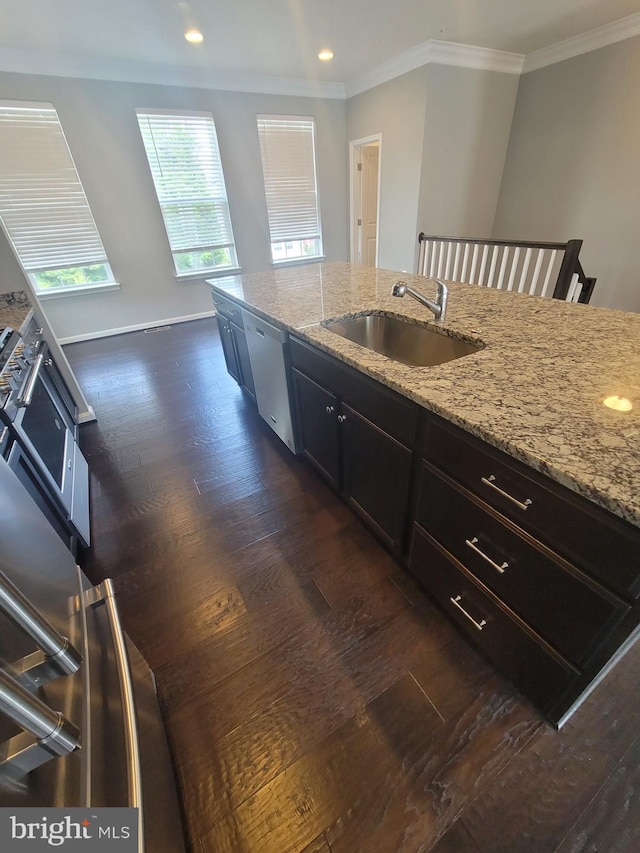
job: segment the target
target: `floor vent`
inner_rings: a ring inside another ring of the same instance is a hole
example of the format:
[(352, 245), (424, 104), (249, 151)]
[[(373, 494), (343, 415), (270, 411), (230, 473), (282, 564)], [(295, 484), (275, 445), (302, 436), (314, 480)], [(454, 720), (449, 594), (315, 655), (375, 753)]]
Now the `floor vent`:
[(162, 325), (164, 326), (153, 327), (144, 329), (144, 334), (150, 333), (154, 333), (163, 331), (167, 331), (171, 329), (171, 325)]

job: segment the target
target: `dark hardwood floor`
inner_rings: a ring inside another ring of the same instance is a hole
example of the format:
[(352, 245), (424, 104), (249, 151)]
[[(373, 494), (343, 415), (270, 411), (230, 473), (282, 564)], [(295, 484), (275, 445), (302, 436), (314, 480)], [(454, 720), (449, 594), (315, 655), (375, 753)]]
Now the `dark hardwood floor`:
[(65, 347), (99, 421), (81, 428), (81, 443), (91, 468), (93, 546), (80, 560), (90, 579), (115, 578), (125, 628), (155, 671), (184, 811), (186, 837), (193, 853), (389, 853), (491, 851), (545, 853), (640, 850), (640, 703), (636, 695), (640, 672), (640, 644), (635, 647), (558, 734), (465, 641), (303, 460), (293, 456), (266, 427), (226, 371), (214, 320), (200, 320), (149, 333), (140, 332)]

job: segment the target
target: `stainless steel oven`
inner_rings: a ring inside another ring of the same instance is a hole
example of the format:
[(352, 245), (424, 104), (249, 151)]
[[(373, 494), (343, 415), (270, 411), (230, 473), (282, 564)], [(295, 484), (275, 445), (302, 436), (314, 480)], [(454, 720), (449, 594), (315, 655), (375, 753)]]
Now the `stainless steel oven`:
[(90, 542), (88, 479), (88, 466), (77, 444), (77, 428), (68, 404), (58, 389), (53, 372), (55, 368), (46, 345), (38, 331), (24, 340), (9, 330), (5, 330), (0, 337), (0, 416), (7, 427), (11, 438), (30, 462), (53, 501), (59, 506), (71, 531), (84, 546)]

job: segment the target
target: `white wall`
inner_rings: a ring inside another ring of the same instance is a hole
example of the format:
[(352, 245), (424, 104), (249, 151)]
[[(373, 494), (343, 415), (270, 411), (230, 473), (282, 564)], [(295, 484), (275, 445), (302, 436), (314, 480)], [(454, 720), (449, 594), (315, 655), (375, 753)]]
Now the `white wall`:
[(518, 86), (518, 75), (439, 65), (427, 65), (351, 98), (347, 102), (347, 133), (349, 141), (382, 132), (380, 192), (379, 265), (391, 269), (415, 270), (418, 232), (423, 231), (439, 235), (490, 236), (493, 224)]
[[(173, 263), (135, 115), (136, 107), (207, 110), (214, 113), (239, 260), (244, 273), (271, 268), (268, 227), (256, 123), (256, 113), (311, 115), (316, 117), (319, 194), (324, 235), (324, 250), (328, 260), (347, 259), (347, 171), (345, 147), (345, 105), (343, 101), (225, 92), (197, 89), (0, 73), (0, 99), (50, 101), (55, 105), (108, 256), (122, 290), (55, 298), (41, 303), (58, 337), (63, 338), (142, 324), (150, 325), (166, 319), (212, 311), (210, 290), (202, 281), (175, 281)], [(0, 280), (6, 290), (25, 289), (23, 276), (15, 287), (12, 281), (19, 269), (4, 238), (0, 236)]]
[(380, 203), (378, 263), (381, 268), (412, 271), (417, 223), (426, 100), (426, 77), (427, 67), (423, 67), (350, 98), (347, 102), (347, 139), (351, 141), (378, 133), (382, 134), (380, 162)]
[(638, 254), (638, 235), (640, 231), (640, 113), (638, 97), (640, 90), (640, 36), (525, 74), (521, 80), (493, 233), (498, 238), (531, 239), (556, 242), (578, 237), (585, 241), (580, 256), (586, 275), (598, 277), (592, 300), (594, 304), (631, 311), (640, 311), (640, 258)]
[(437, 65), (428, 68), (424, 140), (418, 219), (418, 231), (442, 236), (489, 237), (492, 232), (518, 88), (519, 75)]

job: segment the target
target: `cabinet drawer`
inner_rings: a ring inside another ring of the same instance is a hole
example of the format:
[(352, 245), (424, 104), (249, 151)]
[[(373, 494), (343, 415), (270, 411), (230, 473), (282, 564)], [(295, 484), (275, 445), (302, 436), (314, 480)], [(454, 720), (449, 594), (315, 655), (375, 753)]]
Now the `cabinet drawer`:
[(640, 531), (515, 460), (432, 415), (425, 430), (424, 456), (486, 502), (568, 560), (599, 579), (606, 585), (628, 598), (636, 598), (640, 593)]
[(226, 318), (233, 321), (239, 328), (244, 328), (241, 310), (234, 302), (221, 296), (214, 292), (212, 296), (213, 302), (217, 313)]
[(445, 611), (474, 642), (482, 649), (496, 666), (539, 707), (544, 711), (550, 708), (556, 696), (577, 678), (579, 672), (554, 652), (507, 609), (496, 600), (489, 591), (467, 573), (461, 565), (445, 554), (433, 539), (416, 524), (410, 560), (410, 571), (434, 597)]
[(332, 357), (291, 336), (290, 343), (291, 365), (305, 374), (336, 395), (388, 433), (408, 446), (413, 447), (416, 439), (418, 407), (411, 401), (399, 395)]
[(592, 653), (629, 609), (627, 605), (582, 574), (560, 564), (547, 553), (522, 537), (508, 525), (503, 523), (437, 474), (427, 463), (423, 463), (417, 519), (421, 525), (484, 584), (494, 591), (504, 602), (565, 656), (578, 665), (584, 665)]

